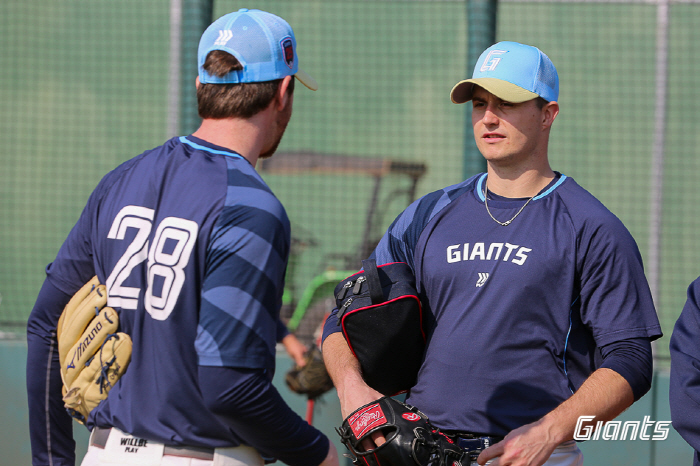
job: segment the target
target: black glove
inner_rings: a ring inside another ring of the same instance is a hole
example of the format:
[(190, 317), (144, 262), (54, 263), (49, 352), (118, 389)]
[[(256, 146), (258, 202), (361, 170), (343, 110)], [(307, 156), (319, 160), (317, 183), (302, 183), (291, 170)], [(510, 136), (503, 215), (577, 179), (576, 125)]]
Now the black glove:
[[(384, 397), (360, 408), (347, 417), (338, 431), (344, 444), (351, 452), (349, 456), (355, 465), (384, 466), (468, 466), (470, 462), (469, 454), (461, 449), (456, 443), (431, 424), (426, 416), (416, 408), (389, 397)], [(378, 430), (386, 437), (386, 443), (364, 452), (360, 442)]]

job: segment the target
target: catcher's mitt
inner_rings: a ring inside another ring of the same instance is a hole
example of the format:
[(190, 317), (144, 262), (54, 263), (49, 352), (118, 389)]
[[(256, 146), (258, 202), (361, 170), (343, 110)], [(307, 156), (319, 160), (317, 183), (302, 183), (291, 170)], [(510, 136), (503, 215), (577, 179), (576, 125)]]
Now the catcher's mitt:
[(307, 395), (309, 399), (314, 399), (328, 391), (334, 386), (332, 381), (326, 370), (321, 351), (314, 344), (307, 352), (305, 356), (306, 365), (302, 366), (296, 365), (287, 372), (285, 379), (287, 386), (294, 392)]
[[(338, 431), (344, 444), (351, 452), (349, 456), (355, 465), (382, 466), (405, 466), (414, 464), (418, 466), (468, 466), (470, 462), (469, 453), (463, 450), (452, 440), (431, 424), (426, 416), (416, 408), (389, 397), (384, 397), (360, 408), (347, 417)], [(381, 431), (387, 442), (371, 450), (364, 451), (360, 443), (376, 431)]]
[(131, 358), (132, 342), (127, 334), (118, 332), (118, 314), (112, 308), (106, 307), (107, 295), (105, 286), (99, 284), (98, 277), (94, 277), (74, 295), (64, 309), (57, 326), (58, 349), (63, 383), (63, 399), (68, 412), (81, 423), (85, 423), (89, 414), (108, 394), (110, 389), (125, 372)]

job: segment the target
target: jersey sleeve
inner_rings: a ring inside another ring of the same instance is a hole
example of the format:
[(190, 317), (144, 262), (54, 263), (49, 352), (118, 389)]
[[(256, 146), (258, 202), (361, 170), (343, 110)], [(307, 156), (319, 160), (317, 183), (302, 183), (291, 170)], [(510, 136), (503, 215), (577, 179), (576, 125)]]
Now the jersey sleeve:
[(290, 241), (289, 225), (283, 207), (269, 190), (247, 184), (229, 186), (226, 204), (212, 233), (208, 247), (197, 338), (195, 343), (200, 365), (274, 369), (275, 348), (279, 330), (279, 316)]
[(89, 198), (79, 218), (59, 250), (54, 261), (47, 268), (47, 277), (58, 289), (71, 296), (94, 276), (97, 270), (95, 266), (93, 254), (93, 235), (95, 228), (95, 213), (99, 210), (102, 197), (112, 184), (117, 173), (113, 171), (104, 176)]
[(56, 336), (56, 324), (61, 313), (71, 296), (58, 289), (47, 278), (42, 287), (28, 321), (27, 328), (27, 343), (28, 349), (26, 369), (26, 380), (28, 400), (29, 428), (33, 465), (42, 465), (51, 464), (61, 466), (73, 466), (75, 459), (75, 443), (73, 439), (72, 419), (65, 410), (61, 395), (62, 383)]
[(629, 384), (632, 389), (635, 401), (637, 401), (651, 389), (651, 381), (653, 374), (653, 358), (652, 354), (651, 343), (648, 338), (632, 338), (614, 342), (601, 348), (601, 353), (603, 361), (600, 367), (611, 369), (621, 375)]
[[(408, 264), (416, 275), (417, 260), (415, 256), (416, 246), (425, 229), (436, 214), (449, 205), (456, 198), (471, 190), (479, 174), (461, 183), (428, 194), (415, 201), (404, 210), (392, 223), (382, 237), (370, 257), (376, 259), (377, 266), (397, 262), (404, 262)], [(337, 318), (337, 309), (333, 309), (324, 324), (322, 337), (324, 341), (330, 334), (341, 332), (342, 330)]]
[(415, 201), (397, 217), (384, 234), (372, 255), (377, 261), (377, 265), (382, 265), (394, 262), (406, 262), (415, 272), (416, 262), (415, 253), (418, 242), (426, 227), (436, 214), (449, 205), (453, 200), (471, 190), (478, 175), (463, 182), (431, 193)]
[(669, 396), (672, 425), (680, 434), (695, 450), (695, 462), (700, 458), (700, 425), (698, 421), (700, 414), (700, 277), (688, 287), (686, 303), (675, 325), (670, 341), (671, 367)]
[(290, 332), (286, 325), (280, 320), (278, 320), (277, 325), (276, 341), (279, 343), (280, 342), (288, 335), (290, 334)]
[(45, 279), (27, 323), (27, 335), (28, 355), (26, 377), (29, 413), (29, 424), (33, 464), (73, 465), (75, 458), (75, 443), (72, 437), (72, 419), (65, 410), (61, 394), (63, 385), (60, 374), (60, 363), (58, 358), (56, 328), (63, 309), (74, 293), (96, 274), (91, 249), (91, 238), (93, 226), (92, 213), (105, 186), (109, 184), (107, 174), (91, 195), (77, 222), (71, 230), (52, 263), (47, 266)]
[(319, 464), (325, 459), (329, 449), (329, 439), (318, 430), (310, 425), (290, 408), (262, 370), (199, 366), (199, 381), (206, 406), (245, 443), (254, 447), (266, 458), (275, 458), (291, 466), (314, 466)]
[(647, 280), (644, 272), (641, 255), (634, 240), (629, 232), (617, 218), (610, 214), (595, 226), (585, 225), (582, 231), (579, 245), (581, 266), (581, 280), (580, 303), (582, 321), (589, 327), (598, 346), (603, 346), (613, 342), (631, 338), (648, 338), (653, 341), (662, 335), (660, 326)]

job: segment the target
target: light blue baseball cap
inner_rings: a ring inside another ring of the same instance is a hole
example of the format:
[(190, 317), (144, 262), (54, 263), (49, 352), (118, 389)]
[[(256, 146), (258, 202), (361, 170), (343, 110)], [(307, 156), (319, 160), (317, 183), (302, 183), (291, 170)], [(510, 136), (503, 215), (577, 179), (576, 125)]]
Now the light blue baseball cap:
[(493, 45), (484, 51), (479, 58), (475, 66), (472, 78), (461, 81), (454, 86), (451, 92), (451, 100), (458, 104), (464, 103), (472, 99), (474, 85), (478, 85), (503, 100), (510, 102), (517, 103), (541, 97), (547, 101), (558, 101), (559, 83), (557, 71), (550, 59), (536, 47), (515, 42), (504, 41)]
[[(198, 70), (200, 82), (204, 84), (210, 83), (219, 84), (263, 82), (276, 80), (292, 75), (311, 90), (318, 90), (318, 85), (314, 79), (299, 68), (296, 41), (292, 28), (285, 20), (273, 14), (260, 10), (244, 8), (220, 17), (207, 28), (200, 40), (198, 50)], [(243, 66), (243, 70), (230, 72), (221, 77), (208, 74), (203, 68), (207, 55), (213, 50), (222, 50), (235, 56)]]

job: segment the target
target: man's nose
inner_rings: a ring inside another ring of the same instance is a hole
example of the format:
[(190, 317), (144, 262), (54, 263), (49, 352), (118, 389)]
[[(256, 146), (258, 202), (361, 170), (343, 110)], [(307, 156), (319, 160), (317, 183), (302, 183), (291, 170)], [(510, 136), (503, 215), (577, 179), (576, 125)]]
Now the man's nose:
[(496, 114), (495, 109), (492, 105), (488, 105), (485, 110), (484, 114), (483, 119), (484, 124), (490, 125), (497, 124), (499, 120), (498, 116)]

